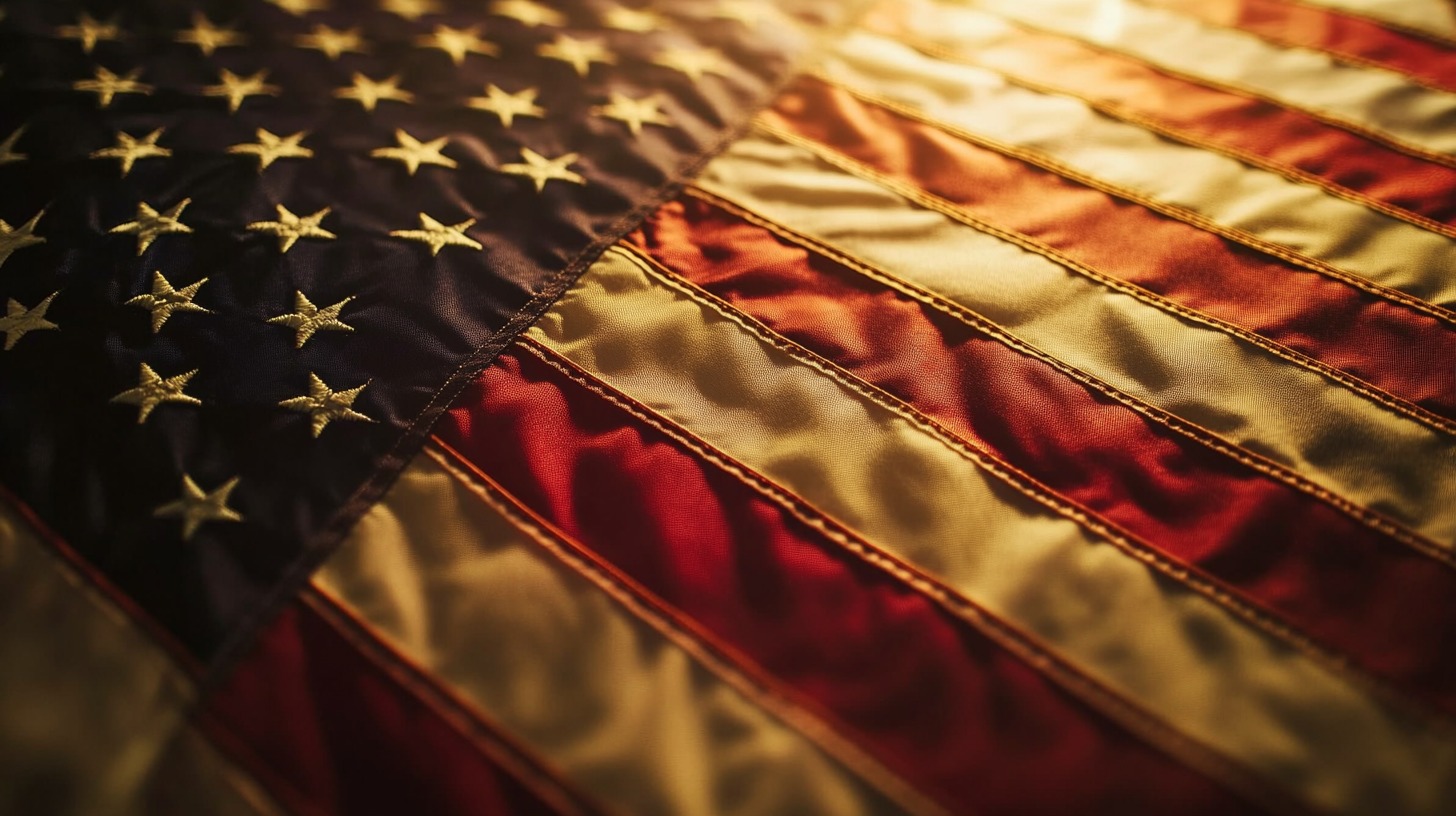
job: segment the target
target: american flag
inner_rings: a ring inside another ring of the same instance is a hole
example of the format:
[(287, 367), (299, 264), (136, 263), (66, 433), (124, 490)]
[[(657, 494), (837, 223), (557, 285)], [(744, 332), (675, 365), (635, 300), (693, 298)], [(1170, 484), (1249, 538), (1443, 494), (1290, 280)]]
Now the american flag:
[(0, 3), (0, 791), (0, 814), (183, 814), (1437, 814), (1456, 812), (1456, 208), (1456, 8), (1444, 0), (746, 0), (71, 2)]

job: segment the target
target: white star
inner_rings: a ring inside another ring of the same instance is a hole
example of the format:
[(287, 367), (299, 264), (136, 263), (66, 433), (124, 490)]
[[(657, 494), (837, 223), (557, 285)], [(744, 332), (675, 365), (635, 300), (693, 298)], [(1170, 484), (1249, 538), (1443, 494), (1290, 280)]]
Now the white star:
[(671, 121), (660, 111), (661, 99), (656, 93), (640, 99), (634, 99), (613, 90), (609, 104), (595, 107), (591, 111), (600, 116), (625, 122), (633, 135), (639, 135), (644, 124), (668, 125)]
[(559, 60), (570, 64), (580, 76), (587, 76), (591, 63), (611, 64), (614, 60), (599, 40), (580, 40), (564, 34), (558, 34), (553, 42), (538, 46), (537, 54), (542, 57)]
[(340, 311), (353, 298), (349, 296), (334, 304), (321, 308), (316, 307), (302, 291), (295, 290), (295, 311), (268, 319), (268, 324), (285, 325), (295, 330), (296, 348), (301, 348), (318, 331), (342, 331), (351, 332), (355, 329), (340, 320)]
[(152, 333), (157, 333), (171, 316), (177, 312), (191, 312), (210, 313), (210, 310), (193, 303), (193, 299), (200, 287), (207, 283), (208, 279), (204, 278), (179, 290), (175, 289), (158, 269), (153, 274), (151, 292), (134, 297), (126, 301), (125, 305), (138, 306), (150, 311)]
[(235, 74), (227, 69), (220, 69), (220, 84), (205, 87), (201, 90), (205, 96), (228, 98), (230, 112), (236, 112), (246, 97), (256, 95), (277, 96), (280, 90), (277, 86), (266, 84), (267, 70), (261, 70), (247, 77)]
[(505, 173), (531, 178), (538, 193), (542, 192), (547, 181), (558, 180), (581, 185), (586, 183), (583, 177), (567, 168), (580, 157), (575, 153), (568, 153), (554, 159), (548, 159), (528, 148), (522, 148), (523, 163), (513, 163), (504, 165), (499, 169)]
[(14, 130), (10, 135), (0, 142), (0, 165), (26, 160), (27, 156), (14, 151), (16, 144), (25, 131), (27, 126), (22, 124)]
[(336, 90), (334, 95), (339, 98), (350, 98), (359, 101), (365, 110), (372, 112), (380, 100), (392, 100), (408, 103), (413, 101), (413, 94), (398, 87), (400, 79), (397, 75), (376, 81), (356, 72), (353, 76), (353, 83), (351, 87)]
[(102, 66), (97, 66), (94, 78), (73, 82), (72, 87), (76, 90), (96, 93), (100, 107), (108, 107), (116, 94), (133, 94), (148, 95), (153, 91), (153, 86), (136, 81), (140, 74), (140, 69), (135, 69), (120, 77)]
[(467, 54), (471, 53), (489, 56), (496, 56), (500, 53), (498, 46), (480, 38), (478, 26), (464, 29), (457, 29), (444, 25), (437, 25), (431, 34), (418, 37), (415, 42), (421, 46), (440, 50), (449, 55), (455, 65), (461, 65)]
[(46, 210), (42, 209), (29, 219), (18, 227), (13, 228), (4, 220), (0, 218), (0, 265), (3, 265), (12, 253), (24, 247), (44, 243), (46, 238), (34, 235), (34, 229)]
[(81, 41), (83, 53), (91, 54), (98, 41), (120, 41), (122, 34), (119, 26), (114, 18), (104, 21), (97, 21), (87, 13), (82, 13), (76, 24), (57, 28), (55, 32), (58, 37)]
[(154, 240), (161, 235), (172, 233), (191, 233), (192, 229), (178, 220), (183, 209), (190, 203), (190, 199), (184, 199), (167, 211), (160, 213), (145, 202), (139, 202), (136, 220), (113, 227), (109, 232), (115, 234), (134, 234), (137, 238), (137, 255), (141, 256)]
[(442, 7), (434, 0), (383, 0), (381, 6), (382, 10), (411, 21), (415, 21), (422, 16), (440, 13)]
[(512, 126), (515, 116), (523, 116), (541, 118), (545, 116), (546, 111), (534, 103), (539, 93), (537, 88), (527, 88), (515, 94), (508, 93), (492, 83), (486, 88), (487, 96), (471, 98), (467, 103), (471, 108), (487, 111), (496, 114), (507, 128)]
[(447, 225), (422, 212), (418, 216), (423, 228), (391, 231), (390, 236), (421, 242), (430, 247), (432, 257), (437, 255), (444, 246), (461, 246), (478, 251), (482, 249), (482, 245), (464, 233), (476, 223), (475, 219), (469, 219), (453, 225)]
[(286, 137), (280, 137), (260, 127), (256, 132), (258, 141), (254, 143), (242, 143), (230, 146), (227, 151), (233, 154), (250, 154), (257, 157), (259, 164), (258, 169), (260, 173), (279, 158), (308, 158), (314, 155), (313, 151), (298, 144), (307, 132), (301, 131)]
[(303, 48), (318, 50), (326, 55), (332, 60), (337, 60), (344, 53), (366, 53), (366, 46), (357, 27), (344, 30), (335, 29), (318, 23), (310, 34), (302, 35), (295, 39), (295, 44)]
[(138, 385), (120, 393), (111, 398), (110, 402), (135, 406), (139, 409), (137, 423), (142, 424), (156, 408), (164, 403), (176, 403), (192, 405), (202, 405), (201, 400), (184, 393), (183, 390), (187, 384), (197, 373), (197, 369), (174, 376), (165, 378), (161, 377), (146, 363), (141, 363)]
[(7, 301), (6, 314), (0, 317), (0, 332), (5, 335), (3, 350), (10, 351), (28, 331), (57, 330), (58, 326), (45, 317), (52, 300), (60, 293), (54, 292), (39, 302), (36, 306), (27, 308), (13, 298)]
[(566, 21), (565, 17), (554, 9), (531, 0), (499, 0), (491, 5), (491, 13), (514, 19), (529, 27), (545, 26), (563, 26)]
[(442, 148), (448, 143), (448, 137), (443, 137), (423, 143), (400, 128), (394, 132), (399, 146), (379, 148), (370, 152), (372, 157), (398, 160), (405, 165), (410, 175), (414, 175), (421, 164), (429, 164), (452, 168), (457, 167), (457, 162), (441, 153)]
[(713, 19), (723, 19), (738, 22), (748, 27), (754, 27), (769, 19), (777, 21), (782, 20), (782, 13), (771, 5), (753, 0), (721, 0), (710, 15)]
[(247, 225), (247, 230), (270, 233), (279, 239), (280, 252), (287, 253), (300, 238), (336, 239), (336, 235), (320, 227), (321, 220), (330, 213), (331, 208), (326, 207), (308, 216), (298, 217), (281, 204), (276, 206), (278, 221), (259, 221)]
[(327, 0), (267, 0), (272, 4), (281, 9), (296, 16), (303, 16), (310, 13), (325, 10), (328, 6)]
[(182, 539), (189, 541), (202, 524), (213, 521), (239, 522), (244, 520), (243, 515), (226, 505), (231, 495), (240, 482), (237, 477), (228, 480), (212, 492), (204, 492), (189, 475), (183, 474), (182, 495), (179, 499), (156, 508), (152, 515), (158, 518), (182, 518)]
[(191, 28), (181, 30), (174, 36), (174, 42), (196, 45), (204, 56), (212, 56), (216, 49), (243, 45), (248, 40), (233, 26), (219, 26), (213, 23), (202, 12), (193, 12), (193, 24)]
[(645, 33), (664, 30), (668, 24), (666, 19), (659, 13), (650, 9), (640, 9), (621, 7), (614, 7), (606, 12), (603, 17), (603, 24), (610, 28), (638, 33)]
[(664, 50), (653, 62), (658, 65), (682, 72), (695, 80), (701, 80), (705, 72), (726, 76), (728, 64), (717, 51), (706, 49), (682, 48), (670, 48)]
[(374, 421), (369, 417), (352, 409), (353, 403), (368, 383), (349, 389), (333, 391), (314, 373), (310, 372), (309, 394), (280, 401), (278, 406), (310, 414), (312, 434), (316, 439), (332, 420)]
[(94, 151), (90, 154), (90, 158), (114, 158), (119, 160), (121, 165), (121, 176), (125, 177), (130, 171), (137, 160), (147, 158), (172, 156), (172, 150), (156, 145), (157, 140), (164, 132), (165, 128), (158, 128), (140, 139), (123, 132), (118, 132), (116, 145)]

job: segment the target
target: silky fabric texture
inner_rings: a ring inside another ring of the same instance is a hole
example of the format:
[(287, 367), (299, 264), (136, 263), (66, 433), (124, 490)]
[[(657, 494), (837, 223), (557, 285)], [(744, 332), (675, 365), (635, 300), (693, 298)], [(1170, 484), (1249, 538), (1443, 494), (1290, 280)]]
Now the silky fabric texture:
[(1370, 20), (1325, 9), (1279, 0), (1151, 0), (1150, 4), (1163, 7), (1216, 24), (1234, 26), (1286, 47), (1304, 47), (1328, 53), (1340, 59), (1375, 64), (1451, 91), (1456, 91), (1456, 53), (1426, 39), (1380, 26)]
[(747, 209), (788, 225), (980, 314), (1025, 341), (1131, 395), (1206, 428), (1247, 449), (1274, 460), (1320, 486), (1399, 521), (1447, 549), (1456, 538), (1456, 484), (1449, 438), (1397, 415), (1312, 373), (1231, 337), (1104, 288), (1040, 256), (918, 206), (879, 184), (846, 174), (805, 149), (764, 134), (740, 140), (707, 168), (697, 184)]
[[(794, 693), (906, 779), (953, 811), (1008, 815), (1100, 808), (1219, 814), (1240, 813), (1249, 806), (1124, 730), (1116, 722), (1046, 678), (979, 626), (951, 615), (918, 589), (878, 566), (841, 529), (784, 495), (771, 501), (756, 482), (643, 418), (649, 415), (534, 346), (517, 346), (482, 373), (437, 429), (438, 437), (541, 515), (649, 590)], [(1037, 667), (1065, 680), (1065, 676), (1042, 660)]]
[(0, 497), (0, 812), (103, 815), (144, 812), (142, 794), (171, 740), (183, 727), (183, 716), (195, 693), (191, 680), (164, 649), (54, 551), (51, 544), (5, 499)]
[(1010, 80), (1081, 98), (1106, 115), (1134, 122), (1176, 140), (1196, 144), (1287, 175), (1303, 175), (1448, 226), (1456, 226), (1456, 169), (1395, 150), (1296, 110), (1169, 75), (1141, 61), (1065, 37), (1023, 28), (1002, 18), (961, 8), (952, 14), (940, 3), (917, 2), (879, 5), (867, 24), (868, 29), (903, 39), (921, 50), (936, 48), (936, 56), (1000, 72)]
[(1189, 17), (1131, 2), (1108, 3), (1094, 0), (970, 0), (975, 7), (1122, 51), (1167, 69), (1263, 94), (1288, 106), (1329, 115), (1384, 134), (1415, 148), (1440, 153), (1456, 153), (1456, 94), (1416, 84), (1392, 71), (1337, 62), (1328, 56), (1304, 49), (1283, 49), (1240, 31), (1210, 26)]
[(1456, 37), (1456, 12), (1446, 0), (1300, 0), (1312, 5), (1337, 9), (1368, 16), (1374, 19), (1428, 33), (1444, 38)]
[(385, 499), (369, 511), (339, 551), (315, 576), (314, 583), (365, 621), (373, 632), (422, 666), (557, 767), (572, 784), (616, 811), (639, 814), (903, 813), (863, 781), (710, 672), (692, 656), (642, 622), (577, 573), (559, 564), (453, 467), (429, 452), (408, 467)]
[(1006, 84), (1000, 76), (973, 67), (936, 60), (892, 40), (858, 32), (841, 42), (824, 66), (828, 77), (853, 89), (902, 103), (930, 118), (991, 141), (1020, 148), (1128, 193), (1198, 214), (1218, 224), (1288, 248), (1358, 276), (1447, 308), (1456, 302), (1456, 280), (1440, 271), (1456, 265), (1456, 241), (1321, 191), (1248, 166), (1229, 158), (1165, 140), (1143, 129), (1100, 116), (1076, 99), (1037, 93)]
[(1418, 814), (1456, 804), (1456, 747), (1449, 735), (1403, 705), (1367, 695), (1361, 687), (1236, 618), (1216, 603), (1173, 583), (990, 472), (966, 452), (749, 331), (745, 325), (656, 275), (629, 253), (609, 250), (527, 335), (790, 490), (885, 548), (930, 572), (992, 613), (1040, 637), (1072, 662), (1189, 736), (1228, 755), (1312, 805), (1341, 813)]
[(1432, 634), (1456, 631), (1456, 571), (1233, 459), (1162, 427), (984, 331), (824, 256), (805, 250), (704, 201), (682, 199), (661, 209), (629, 238), (673, 271), (791, 340), (920, 409), (951, 432), (1031, 475), (1054, 491), (1100, 514), (1184, 564), (1194, 565), (1267, 608), (1276, 610), (1299, 630), (1354, 658), (1356, 663), (1455, 715), (1456, 701), (1446, 681), (1456, 673), (1456, 656)]
[(308, 592), (275, 617), (224, 683), (208, 697), (202, 720), (209, 731), (238, 745), (255, 759), (255, 771), (280, 792), (291, 812), (324, 816), (359, 816), (417, 812), (440, 816), (471, 816), (482, 812), (576, 816), (601, 812), (571, 793), (533, 758), (502, 738), (497, 727), (472, 714), (327, 600)]
[(1185, 308), (1271, 340), (1298, 354), (1361, 380), (1361, 387), (1382, 390), (1381, 398), (1405, 403), (1398, 408), (1456, 428), (1456, 370), (1444, 363), (1456, 357), (1456, 332), (1435, 318), (1211, 234), (1138, 205), (1083, 186), (860, 99), (843, 89), (806, 79), (791, 86), (762, 120), (793, 132), (942, 199), (980, 220), (1037, 241), (1111, 281), (1124, 281)]
[(283, 816), (287, 813), (257, 781), (223, 756), (215, 745), (196, 727), (188, 727), (177, 734), (154, 767), (149, 782), (144, 788), (135, 811), (138, 816), (194, 816), (201, 813), (210, 816)]

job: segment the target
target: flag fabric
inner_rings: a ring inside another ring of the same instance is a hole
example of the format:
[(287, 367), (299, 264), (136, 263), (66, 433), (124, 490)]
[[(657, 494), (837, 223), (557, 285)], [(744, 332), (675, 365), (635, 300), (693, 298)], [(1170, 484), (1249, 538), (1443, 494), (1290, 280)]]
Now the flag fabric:
[(0, 811), (21, 813), (558, 814), (1436, 814), (1456, 812), (1456, 180), (1456, 8), (1443, 0), (980, 0), (580, 3), (296, 0), (201, 5), (4, 2), (0, 28), (0, 443)]

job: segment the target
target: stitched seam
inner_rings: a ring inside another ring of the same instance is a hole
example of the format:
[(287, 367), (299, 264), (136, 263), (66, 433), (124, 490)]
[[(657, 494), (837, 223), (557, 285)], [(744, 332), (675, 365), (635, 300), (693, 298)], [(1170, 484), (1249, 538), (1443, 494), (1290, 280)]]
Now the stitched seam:
[(1220, 154), (1294, 182), (1316, 186), (1328, 194), (1448, 238), (1456, 238), (1456, 227), (1411, 210), (1400, 207), (1301, 168), (1238, 146), (1218, 142), (1187, 132), (1115, 101), (1095, 98), (1085, 93), (1044, 83), (1021, 74), (1012, 74), (1005, 69), (902, 30), (893, 30), (874, 25), (870, 30), (941, 61), (967, 65), (996, 73), (1009, 83), (1040, 94), (1060, 96), (1077, 100), (1104, 116), (1143, 128), (1167, 139), (1210, 152)]
[(1152, 61), (1122, 48), (1077, 37), (1019, 19), (1013, 19), (999, 13), (983, 10), (1020, 28), (1049, 36), (1075, 40), (1092, 50), (1118, 55), (1145, 65), (1151, 70), (1185, 81), (1284, 108), (1297, 110), (1330, 126), (1344, 130), (1402, 153), (1441, 165), (1456, 168), (1456, 157), (1414, 144), (1399, 136), (1346, 119), (1335, 113), (1278, 99), (1255, 89), (1207, 77), (1202, 77)]
[(912, 814), (943, 814), (947, 813), (812, 713), (754, 663), (696, 624), (674, 613), (663, 601), (514, 498), (484, 472), (438, 437), (432, 437), (435, 448), (426, 447), (424, 453), (436, 461), (456, 482), (497, 513), (565, 567), (608, 596), (632, 618), (644, 624), (676, 648), (691, 656), (699, 665), (842, 766)]
[(603, 805), (567, 783), (564, 775), (543, 757), (537, 756), (533, 750), (515, 740), (486, 713), (431, 678), (432, 674), (386, 641), (373, 628), (350, 609), (344, 599), (312, 580), (298, 595), (299, 601), (308, 606), (365, 659), (379, 669), (387, 679), (438, 717), (448, 727), (462, 737), (476, 750), (517, 781), (564, 814), (583, 814), (582, 802), (593, 812), (610, 813)]
[[(1456, 311), (1406, 293), (1271, 242), (1239, 229), (1225, 226), (1202, 215), (1177, 205), (1165, 203), (1133, 190), (1117, 186), (1081, 172), (1044, 154), (991, 139), (935, 119), (907, 105), (850, 87), (822, 74), (812, 74), (816, 80), (845, 91), (867, 103), (878, 106), (981, 147), (1006, 155), (1096, 190), (1140, 205), (1173, 219), (1183, 222), (1301, 268), (1330, 277), (1367, 293), (1404, 306), (1456, 327)], [(765, 127), (760, 118), (755, 127)]]
[(1437, 32), (1419, 28), (1395, 21), (1383, 19), (1351, 9), (1337, 8), (1299, 0), (1281, 0), (1288, 4), (1316, 10), (1334, 16), (1342, 16), (1362, 20), (1393, 32), (1410, 36), (1450, 48), (1456, 49), (1456, 37), (1451, 37)]
[(516, 344), (572, 381), (725, 472), (856, 557), (901, 582), (990, 639), (1094, 709), (1158, 749), (1240, 793), (1268, 805), (1274, 802), (1286, 810), (1292, 805), (1280, 794), (1270, 801), (1273, 789), (1236, 761), (1209, 748), (1160, 717), (1129, 700), (1060, 655), (1036, 635), (1003, 620), (945, 583), (840, 524), (795, 492), (771, 479), (599, 378), (525, 334)]

